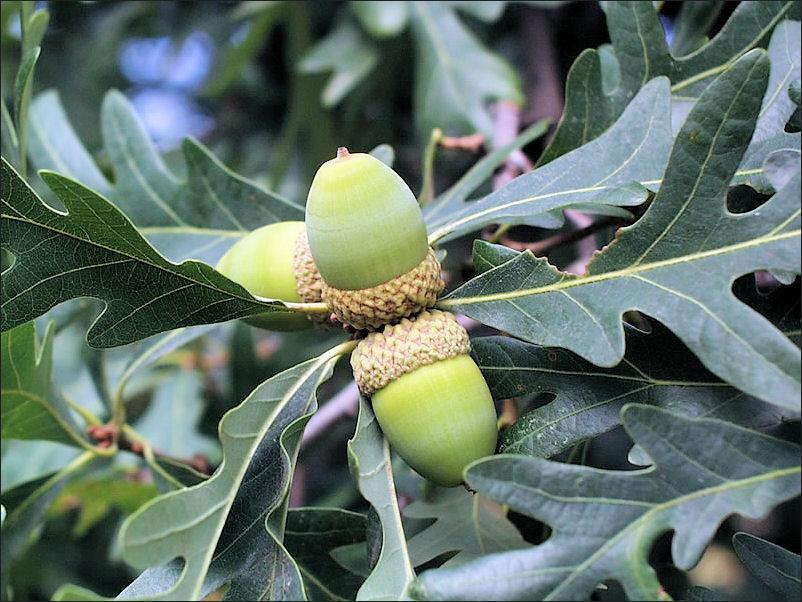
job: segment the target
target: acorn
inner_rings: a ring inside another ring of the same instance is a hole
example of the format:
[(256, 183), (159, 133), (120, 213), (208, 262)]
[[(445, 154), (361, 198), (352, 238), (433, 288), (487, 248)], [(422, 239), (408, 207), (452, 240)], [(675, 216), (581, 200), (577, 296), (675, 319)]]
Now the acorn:
[[(253, 295), (290, 302), (319, 303), (322, 299), (322, 280), (315, 266), (309, 247), (304, 223), (300, 221), (287, 221), (267, 225), (250, 232), (231, 247), (221, 258), (216, 267), (217, 271), (246, 288)], [(306, 315), (298, 313), (268, 312), (243, 319), (248, 323), (264, 329), (282, 331), (301, 330), (312, 326), (313, 321), (321, 322), (328, 319), (328, 315)]]
[(410, 319), (402, 319), (398, 324), (386, 326), (381, 332), (373, 332), (360, 342), (350, 358), (354, 376), (362, 395), (371, 398), (373, 410), (388, 442), (407, 463), (422, 476), (437, 484), (448, 487), (461, 484), (463, 469), (471, 462), (495, 452), (497, 437), (497, 417), (491, 393), (480, 370), (469, 354), (470, 342), (467, 331), (457, 322), (453, 314), (437, 310), (427, 310)]
[(433, 305), (445, 285), (438, 260), (428, 244), (426, 228), (420, 208), (411, 190), (395, 171), (371, 155), (360, 153), (351, 154), (342, 146), (335, 158), (326, 162), (318, 169), (309, 191), (306, 208), (306, 227), (311, 253), (323, 280), (322, 298), (340, 321), (357, 329), (374, 330)]

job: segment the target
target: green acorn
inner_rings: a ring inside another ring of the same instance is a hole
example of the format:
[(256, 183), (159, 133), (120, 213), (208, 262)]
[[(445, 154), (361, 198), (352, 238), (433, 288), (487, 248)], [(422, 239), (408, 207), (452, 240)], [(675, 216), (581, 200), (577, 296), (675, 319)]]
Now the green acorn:
[(424, 477), (442, 486), (455, 486), (462, 482), (462, 471), (470, 462), (494, 453), (497, 440), (497, 418), (491, 394), (479, 368), (469, 355), (470, 343), (467, 331), (457, 322), (453, 314), (436, 310), (430, 310), (369, 335), (361, 341), (350, 357), (355, 379), (362, 394), (371, 398), (374, 412), (388, 442), (411, 467)]
[(306, 226), (311, 253), (323, 279), (323, 299), (340, 321), (359, 329), (376, 329), (433, 305), (444, 286), (439, 263), (428, 244), (425, 224), (418, 204), (411, 190), (396, 172), (371, 155), (359, 153), (350, 154), (345, 148), (340, 148), (335, 158), (323, 164), (317, 171), (309, 192), (306, 208)]
[[(290, 302), (316, 303), (322, 301), (322, 280), (315, 266), (309, 247), (303, 221), (288, 221), (271, 224), (254, 230), (238, 241), (222, 256), (216, 267), (217, 271), (246, 288), (253, 295)], [(276, 313), (269, 312), (244, 319), (251, 325), (270, 330), (288, 331), (305, 329), (313, 325), (309, 320), (322, 321), (328, 316), (308, 316), (298, 313)]]

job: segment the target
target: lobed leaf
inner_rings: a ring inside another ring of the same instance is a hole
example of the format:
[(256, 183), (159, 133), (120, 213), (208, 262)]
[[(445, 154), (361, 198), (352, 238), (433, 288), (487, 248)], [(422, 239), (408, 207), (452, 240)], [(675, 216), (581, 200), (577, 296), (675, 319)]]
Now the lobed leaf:
[(655, 323), (649, 335), (630, 327), (626, 329), (626, 355), (617, 366), (605, 369), (597, 367), (568, 351), (537, 346), (507, 337), (480, 337), (472, 340), (472, 354), (483, 373), (494, 397), (500, 399), (546, 393), (555, 395), (554, 399), (525, 413), (501, 435), (499, 447), (500, 452), (551, 457), (582, 441), (593, 438), (619, 425), (621, 407), (628, 403), (650, 404), (692, 417), (711, 417), (754, 428), (774, 427), (787, 417), (775, 407), (745, 394), (716, 378), (664, 327)]
[(172, 261), (179, 262), (191, 258), (214, 264), (230, 246), (251, 230), (266, 224), (288, 220), (303, 220), (303, 208), (230, 171), (196, 140), (188, 138), (183, 141), (182, 149), (187, 171), (185, 179), (179, 179), (164, 164), (130, 103), (120, 92), (111, 91), (106, 94), (101, 111), (101, 128), (104, 142), (115, 176), (114, 184), (110, 185), (96, 167), (71, 126), (55, 91), (47, 91), (37, 97), (31, 106), (32, 135), (31, 156), (37, 168), (53, 170), (78, 181), (107, 197), (133, 221), (150, 243)]
[(408, 548), (413, 566), (419, 566), (445, 554), (457, 552), (442, 565), (450, 566), (492, 553), (526, 547), (525, 541), (514, 525), (507, 519), (505, 508), (481, 495), (473, 494), (462, 488), (438, 488), (429, 499), (415, 501), (404, 509), (404, 517), (419, 519), (436, 519), (433, 524), (409, 539)]
[(785, 18), (798, 18), (799, 10), (795, 2), (741, 2), (726, 24), (712, 40), (682, 58), (675, 58), (669, 50), (658, 15), (650, 1), (634, 2), (607, 2), (605, 11), (615, 60), (620, 64), (621, 77), (616, 87), (608, 92), (603, 84), (601, 55), (599, 51), (587, 50), (580, 55), (572, 66), (567, 79), (565, 108), (553, 140), (537, 162), (542, 166), (599, 136), (618, 118), (628, 102), (647, 81), (658, 76), (668, 76), (672, 84), (672, 91), (682, 107), (677, 118), (678, 125), (701, 93), (715, 77), (752, 49), (765, 46), (774, 27)]
[(648, 193), (647, 188), (659, 185), (671, 148), (669, 89), (667, 79), (659, 78), (646, 85), (612, 128), (599, 138), (557, 161), (515, 179), (502, 188), (476, 201), (453, 206), (448, 213), (442, 212), (428, 222), (430, 240), (443, 242), (479, 229), (488, 224), (497, 223), (544, 225), (551, 227), (561, 222), (561, 209), (580, 204), (587, 208), (605, 205), (637, 205), (644, 201)]
[(486, 49), (462, 23), (450, 6), (439, 2), (412, 2), (408, 3), (417, 52), (414, 103), (418, 132), (425, 139), (436, 126), (449, 133), (481, 132), (491, 138), (493, 133), (492, 122), (486, 101), (503, 99), (521, 102), (522, 96), (517, 76), (506, 62)]
[(599, 366), (615, 366), (623, 356), (624, 340), (621, 315), (634, 308), (656, 319), (673, 331), (714, 374), (745, 392), (786, 409), (798, 410), (800, 394), (800, 355), (798, 349), (765, 319), (732, 296), (731, 286), (735, 278), (761, 269), (800, 273), (799, 173), (765, 204), (747, 213), (731, 214), (726, 207), (727, 190), (750, 139), (768, 77), (768, 60), (761, 50), (744, 56), (705, 91), (677, 137), (661, 187), (649, 209), (637, 223), (622, 230), (616, 240), (593, 259), (585, 275), (575, 276), (561, 272), (527, 252), (471, 280), (439, 302), (438, 307), (462, 313), (525, 340), (547, 346), (564, 347)]
[(219, 426), (224, 459), (222, 465), (209, 480), (195, 486), (165, 494), (147, 504), (126, 520), (120, 533), (123, 557), (137, 568), (151, 567), (120, 594), (119, 599), (194, 600), (227, 584), (226, 599), (307, 599), (299, 569), (282, 544), (290, 483), (302, 431), (308, 417), (315, 408), (317, 387), (330, 376), (341, 350), (335, 347), (331, 352), (282, 372), (257, 387), (245, 401), (225, 415)]
[(0, 335), (0, 345), (2, 353), (0, 401), (2, 399), (2, 439), (33, 439), (48, 440), (86, 448), (92, 448), (75, 421), (66, 403), (52, 385), (52, 362), (54, 327), (50, 323), (41, 342), (37, 338), (34, 322), (27, 322)]
[(671, 548), (674, 564), (685, 571), (695, 564), (723, 520), (733, 512), (756, 520), (776, 505), (800, 494), (799, 446), (713, 419), (693, 419), (652, 407), (628, 404), (621, 413), (626, 432), (655, 460), (655, 468), (635, 471), (612, 471), (559, 463), (527, 456), (499, 455), (471, 464), (465, 473), (468, 485), (519, 512), (550, 524), (553, 533), (543, 544), (523, 550), (489, 555), (453, 568), (442, 568), (424, 572), (410, 590), (415, 599), (458, 599), (551, 600), (588, 598), (599, 583), (612, 578), (621, 583), (629, 599), (660, 599), (661, 587), (647, 559), (654, 540), (667, 531), (674, 530)]
[(802, 571), (800, 565), (800, 556), (772, 543), (744, 532), (738, 532), (733, 537), (733, 546), (738, 556), (747, 567), (750, 572), (784, 600), (798, 600), (800, 596), (800, 586), (802, 578)]
[(343, 546), (352, 545), (365, 541), (366, 520), (364, 515), (337, 508), (308, 507), (292, 509), (287, 513), (287, 523), (284, 542), (289, 553), (298, 565), (302, 575), (307, 595), (314, 600), (353, 600), (362, 582), (362, 578), (339, 565), (332, 555), (333, 551)]
[(2, 246), (14, 255), (15, 262), (3, 275), (2, 304), (2, 329), (6, 330), (39, 316), (60, 303), (76, 297), (96, 297), (106, 302), (106, 308), (86, 334), (91, 346), (108, 347), (130, 343), (163, 331), (199, 324), (219, 322), (270, 311), (289, 311), (280, 301), (257, 301), (242, 287), (225, 278), (206, 264), (190, 260), (178, 265), (168, 261), (149, 245), (127, 217), (107, 200), (73, 180), (49, 171), (41, 175), (69, 211), (65, 215), (47, 206), (3, 158), (2, 174), (3, 210), (0, 228)]

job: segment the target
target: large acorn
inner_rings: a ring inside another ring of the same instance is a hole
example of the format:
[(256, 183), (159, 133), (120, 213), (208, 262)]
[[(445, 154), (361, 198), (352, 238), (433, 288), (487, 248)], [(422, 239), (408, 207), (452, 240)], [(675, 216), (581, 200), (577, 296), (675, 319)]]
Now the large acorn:
[[(222, 274), (246, 288), (253, 295), (290, 302), (316, 303), (321, 301), (322, 282), (309, 249), (304, 223), (299, 221), (286, 221), (263, 226), (249, 233), (232, 246), (220, 259), (216, 268)], [(329, 316), (307, 316), (299, 313), (267, 312), (244, 319), (250, 324), (270, 330), (284, 331), (305, 329), (311, 326), (313, 321), (321, 321)]]
[(316, 173), (309, 192), (306, 208), (306, 227), (311, 253), (323, 280), (322, 298), (340, 321), (357, 329), (374, 330), (433, 305), (444, 286), (439, 263), (428, 244), (425, 224), (418, 204), (411, 190), (395, 171), (371, 155), (360, 153), (351, 154), (344, 148), (340, 148), (335, 158), (324, 163)]
[(430, 310), (370, 334), (360, 342), (350, 358), (355, 379), (362, 394), (371, 398), (374, 412), (388, 442), (411, 467), (424, 477), (442, 486), (454, 486), (462, 482), (462, 470), (471, 462), (494, 452), (497, 440), (497, 418), (491, 394), (480, 370), (469, 354), (470, 343), (467, 331), (457, 322), (453, 314), (436, 310)]

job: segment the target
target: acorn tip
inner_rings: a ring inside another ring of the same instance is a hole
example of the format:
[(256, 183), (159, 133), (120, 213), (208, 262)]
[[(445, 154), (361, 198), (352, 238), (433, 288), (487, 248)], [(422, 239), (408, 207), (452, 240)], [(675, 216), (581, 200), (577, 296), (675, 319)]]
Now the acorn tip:
[(344, 158), (349, 156), (349, 152), (347, 148), (348, 147), (343, 146), (339, 147), (338, 147), (336, 155), (337, 158)]

